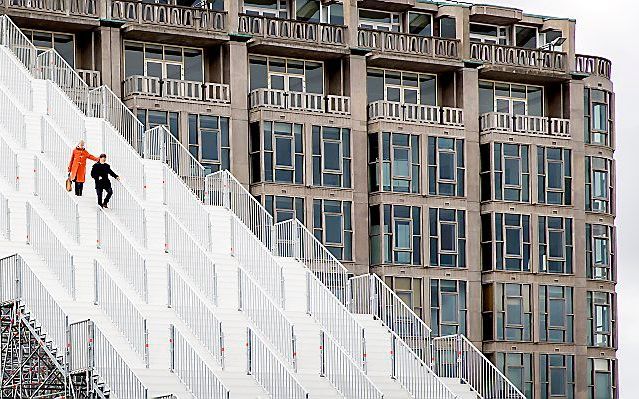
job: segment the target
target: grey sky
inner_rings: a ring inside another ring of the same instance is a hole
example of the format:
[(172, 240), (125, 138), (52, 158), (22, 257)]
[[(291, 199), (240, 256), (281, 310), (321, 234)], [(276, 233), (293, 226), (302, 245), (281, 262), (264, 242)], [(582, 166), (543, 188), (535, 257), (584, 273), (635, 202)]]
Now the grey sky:
[(633, 165), (632, 160), (639, 147), (639, 109), (633, 107), (632, 93), (639, 93), (639, 81), (637, 69), (639, 65), (639, 46), (637, 42), (636, 29), (639, 24), (639, 2), (632, 0), (476, 0), (470, 2), (497, 4), (520, 8), (528, 13), (572, 18), (577, 20), (576, 49), (578, 53), (600, 55), (612, 60), (612, 71), (616, 94), (617, 176), (617, 230), (619, 313), (618, 318), (620, 338), (619, 358), (621, 399), (633, 399), (639, 397), (639, 323), (639, 270), (634, 264), (633, 259), (639, 259), (639, 189), (636, 185), (639, 181), (638, 163)]

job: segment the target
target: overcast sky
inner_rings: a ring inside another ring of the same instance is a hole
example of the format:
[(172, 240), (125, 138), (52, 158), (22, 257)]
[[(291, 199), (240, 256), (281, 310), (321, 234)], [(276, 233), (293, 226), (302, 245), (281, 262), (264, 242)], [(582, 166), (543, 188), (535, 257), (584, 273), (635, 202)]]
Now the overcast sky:
[(639, 153), (639, 109), (632, 107), (639, 104), (639, 98), (632, 98), (632, 93), (639, 94), (639, 45), (636, 32), (639, 24), (639, 0), (470, 0), (474, 3), (495, 4), (517, 7), (528, 13), (572, 18), (577, 20), (576, 49), (577, 53), (599, 55), (612, 60), (612, 74), (616, 95), (616, 127), (617, 147), (615, 157), (617, 161), (617, 231), (619, 314), (620, 349), (618, 353), (620, 372), (621, 399), (634, 399), (639, 397), (639, 269), (635, 264), (639, 258)]

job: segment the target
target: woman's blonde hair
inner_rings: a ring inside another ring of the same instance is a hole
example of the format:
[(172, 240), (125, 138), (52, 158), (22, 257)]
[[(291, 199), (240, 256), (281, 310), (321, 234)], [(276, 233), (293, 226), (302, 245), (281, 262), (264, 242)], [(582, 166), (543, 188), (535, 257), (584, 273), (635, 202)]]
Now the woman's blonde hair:
[(80, 140), (77, 145), (77, 147), (82, 148), (84, 148), (85, 144), (85, 141), (84, 140)]

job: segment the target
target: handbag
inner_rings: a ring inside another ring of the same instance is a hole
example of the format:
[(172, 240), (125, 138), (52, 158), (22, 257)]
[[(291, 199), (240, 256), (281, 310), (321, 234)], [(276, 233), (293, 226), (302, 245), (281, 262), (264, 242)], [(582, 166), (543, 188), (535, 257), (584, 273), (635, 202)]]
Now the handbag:
[(72, 189), (72, 181), (69, 176), (69, 178), (67, 178), (66, 183), (66, 189), (69, 193)]

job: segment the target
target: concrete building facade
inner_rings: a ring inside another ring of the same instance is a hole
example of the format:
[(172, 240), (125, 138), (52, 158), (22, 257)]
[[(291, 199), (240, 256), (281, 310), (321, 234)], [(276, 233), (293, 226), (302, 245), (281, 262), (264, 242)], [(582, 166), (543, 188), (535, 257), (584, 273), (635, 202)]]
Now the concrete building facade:
[(575, 53), (575, 20), (531, 15), (515, 8), (415, 0), (243, 0), (167, 0), (151, 2), (128, 0), (0, 0), (0, 12), (10, 15), (41, 50), (55, 47), (91, 86), (108, 85), (148, 128), (165, 124), (210, 172), (228, 168), (279, 221), (296, 217), (355, 274), (376, 272), (440, 335), (464, 333), (530, 398), (617, 398), (617, 363), (615, 229), (614, 95), (608, 59)]

